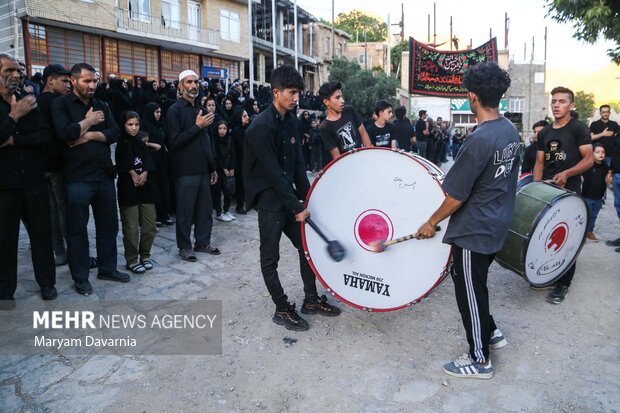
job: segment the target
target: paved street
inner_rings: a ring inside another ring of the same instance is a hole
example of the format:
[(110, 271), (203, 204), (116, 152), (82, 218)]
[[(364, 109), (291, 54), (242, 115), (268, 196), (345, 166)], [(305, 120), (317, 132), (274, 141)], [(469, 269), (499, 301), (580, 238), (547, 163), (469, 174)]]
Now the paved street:
[[(576, 278), (566, 301), (558, 307), (545, 303), (544, 292), (532, 292), (521, 278), (493, 264), (489, 279), (491, 304), (496, 320), (508, 338), (510, 344), (492, 355), (497, 377), (489, 381), (463, 381), (443, 375), (440, 365), (465, 350), (465, 339), (454, 300), (453, 285), (449, 278), (418, 305), (394, 313), (370, 314), (342, 305), (343, 315), (337, 319), (308, 317), (312, 330), (297, 334), (271, 323), (272, 305), (261, 278), (258, 262), (258, 234), (255, 211), (230, 223), (215, 222), (214, 242), (224, 253), (218, 257), (201, 255), (195, 264), (178, 260), (173, 226), (160, 229), (153, 250), (155, 269), (143, 275), (133, 275), (129, 285), (96, 280), (96, 270), (90, 271), (95, 294), (85, 298), (73, 292), (67, 266), (58, 269), (59, 300), (220, 299), (224, 304), (223, 355), (215, 356), (0, 356), (0, 412), (139, 412), (306, 411), (319, 408), (329, 411), (417, 411), (428, 412), (534, 411), (619, 412), (620, 401), (618, 364), (620, 360), (620, 255), (602, 242), (586, 244), (579, 259)], [(40, 300), (33, 276), (27, 240), (22, 232), (19, 251), (19, 284), (16, 300)], [(285, 289), (300, 306), (303, 294), (293, 251), (285, 239), (280, 268)], [(595, 231), (602, 240), (620, 236), (620, 226), (612, 209), (613, 196), (608, 190), (609, 201), (602, 211)], [(122, 253), (120, 235), (117, 243)]]

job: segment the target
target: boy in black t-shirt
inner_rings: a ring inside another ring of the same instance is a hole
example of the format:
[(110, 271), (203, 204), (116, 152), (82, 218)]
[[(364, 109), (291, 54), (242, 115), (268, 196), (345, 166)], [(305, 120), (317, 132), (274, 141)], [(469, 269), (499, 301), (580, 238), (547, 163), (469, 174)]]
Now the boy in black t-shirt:
[(370, 124), (367, 130), (368, 134), (373, 145), (379, 147), (396, 148), (396, 142), (394, 134), (393, 125), (389, 122), (393, 115), (392, 106), (387, 100), (379, 100), (375, 106), (374, 113), (376, 116), (376, 120)]
[[(571, 117), (570, 113), (574, 106), (574, 94), (570, 89), (563, 87), (556, 87), (551, 92), (552, 97), (551, 106), (554, 118), (553, 124), (544, 128), (538, 135), (536, 163), (534, 167), (534, 181), (551, 180), (556, 185), (577, 193), (581, 193), (581, 174), (591, 168), (593, 164), (593, 151), (589, 131), (585, 125)], [(558, 304), (564, 300), (575, 272), (575, 264), (573, 264), (565, 274), (558, 280), (546, 299), (549, 303)]]
[(605, 162), (605, 150), (603, 146), (599, 144), (594, 144), (594, 166), (582, 174), (584, 179), (583, 186), (582, 195), (588, 207), (590, 215), (586, 232), (586, 236), (589, 240), (598, 241), (598, 239), (593, 233), (594, 228), (598, 214), (602, 206), (602, 200), (606, 190), (606, 179), (610, 168)]
[(372, 144), (367, 133), (362, 120), (352, 107), (343, 105), (345, 102), (341, 91), (342, 87), (341, 83), (337, 81), (332, 81), (322, 85), (319, 90), (319, 94), (323, 102), (327, 109), (326, 114), (326, 118), (321, 124), (320, 128), (324, 150), (331, 155), (332, 159), (336, 159), (343, 153), (355, 148), (363, 147), (371, 147)]

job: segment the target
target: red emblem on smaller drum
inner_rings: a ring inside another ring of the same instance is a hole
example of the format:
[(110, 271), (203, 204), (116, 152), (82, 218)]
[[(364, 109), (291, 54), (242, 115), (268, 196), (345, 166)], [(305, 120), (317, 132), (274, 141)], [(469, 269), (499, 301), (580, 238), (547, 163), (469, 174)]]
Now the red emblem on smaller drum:
[(361, 213), (355, 221), (354, 230), (355, 239), (362, 248), (368, 251), (373, 251), (369, 244), (375, 241), (391, 240), (393, 236), (393, 224), (389, 217), (382, 211), (374, 209), (370, 209)]
[(559, 222), (553, 229), (550, 234), (547, 238), (545, 245), (546, 251), (550, 251), (556, 253), (560, 251), (567, 241), (569, 232), (569, 228), (567, 224), (563, 222)]

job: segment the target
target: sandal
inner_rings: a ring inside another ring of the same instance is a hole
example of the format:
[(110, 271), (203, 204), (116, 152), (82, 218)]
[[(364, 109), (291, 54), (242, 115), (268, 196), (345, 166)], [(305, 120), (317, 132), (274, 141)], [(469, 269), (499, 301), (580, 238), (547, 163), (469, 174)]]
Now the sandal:
[(149, 260), (151, 259), (143, 259), (145, 260), (141, 260), (141, 263), (143, 267), (144, 267), (146, 271), (152, 270), (153, 268), (153, 263)]
[(126, 269), (136, 274), (141, 274), (147, 271), (143, 264), (139, 263), (135, 263), (133, 264), (128, 264), (126, 265)]

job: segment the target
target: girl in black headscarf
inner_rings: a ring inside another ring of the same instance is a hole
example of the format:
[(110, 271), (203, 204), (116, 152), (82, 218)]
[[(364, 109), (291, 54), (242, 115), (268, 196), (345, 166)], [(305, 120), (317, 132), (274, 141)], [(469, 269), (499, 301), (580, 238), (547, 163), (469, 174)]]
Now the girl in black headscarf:
[(245, 133), (250, 121), (247, 111), (238, 107), (234, 114), (234, 120), (237, 125), (232, 132), (232, 143), (235, 156), (235, 167), (234, 171), (235, 181), (236, 210), (237, 214), (243, 215), (247, 213), (245, 207), (245, 199), (243, 177), (243, 153), (245, 137)]
[(155, 204), (157, 215), (157, 226), (168, 225), (174, 224), (169, 215), (170, 205), (170, 186), (168, 162), (168, 151), (166, 147), (166, 135), (161, 123), (161, 107), (158, 103), (150, 102), (146, 104), (141, 125), (141, 130), (148, 134), (150, 142), (157, 144), (161, 146), (161, 150), (152, 153), (152, 157), (156, 167), (155, 171), (151, 174), (150, 178), (154, 183), (158, 190), (160, 196), (159, 201)]

